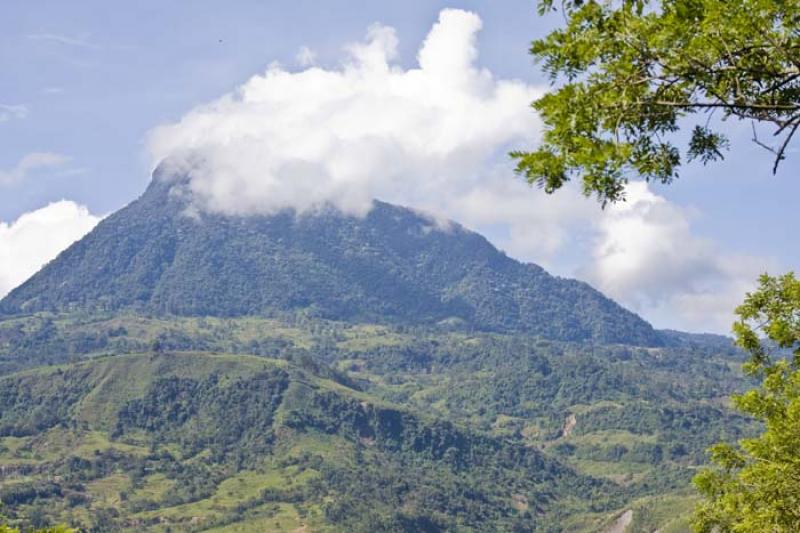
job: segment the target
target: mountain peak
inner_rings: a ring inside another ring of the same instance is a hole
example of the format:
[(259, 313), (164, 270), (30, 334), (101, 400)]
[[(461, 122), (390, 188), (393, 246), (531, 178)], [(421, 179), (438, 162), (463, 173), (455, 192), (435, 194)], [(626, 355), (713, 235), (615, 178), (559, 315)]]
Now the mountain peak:
[(5, 314), (72, 310), (125, 310), (158, 314), (232, 316), (302, 312), (337, 320), (424, 324), (455, 322), (483, 331), (514, 331), (561, 340), (648, 345), (661, 344), (660, 336), (649, 324), (582, 282), (553, 277), (536, 265), (520, 263), (506, 256), (480, 235), (451, 222), (442, 222), (414, 210), (378, 201), (365, 217), (350, 216), (331, 208), (297, 216), (289, 210), (268, 216), (187, 215), (188, 197), (177, 184), (181, 179), (158, 170), (146, 192), (138, 199), (100, 223), (88, 236), (76, 243), (0, 302), (0, 312)]

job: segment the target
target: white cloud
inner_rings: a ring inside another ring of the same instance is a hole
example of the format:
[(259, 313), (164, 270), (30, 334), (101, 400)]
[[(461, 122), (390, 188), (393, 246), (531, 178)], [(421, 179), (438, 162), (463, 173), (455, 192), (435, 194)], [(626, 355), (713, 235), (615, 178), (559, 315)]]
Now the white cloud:
[(53, 33), (37, 33), (27, 35), (27, 38), (31, 40), (50, 42), (62, 45), (83, 48), (98, 48), (89, 41), (87, 35), (79, 36), (70, 36)]
[(505, 155), (510, 145), (524, 146), (535, 140), (537, 119), (527, 106), (541, 92), (519, 81), (495, 79), (489, 72), (476, 67), (476, 35), (482, 24), (476, 14), (458, 10), (444, 10), (420, 49), (417, 68), (404, 69), (394, 64), (398, 42), (394, 29), (379, 25), (370, 26), (365, 41), (346, 46), (347, 59), (340, 68), (328, 70), (316, 67), (292, 73), (274, 64), (264, 74), (253, 77), (235, 92), (191, 111), (177, 123), (158, 127), (149, 136), (149, 148), (156, 163), (168, 157), (175, 166), (192, 168), (191, 192), (199, 206), (207, 210), (237, 214), (270, 213), (290, 206), (302, 212), (330, 202), (346, 212), (364, 214), (374, 198), (423, 207), (472, 191), (501, 156), (510, 180), (510, 164)]
[(299, 66), (304, 67), (309, 67), (313, 66), (316, 62), (316, 53), (310, 48), (306, 46), (302, 46), (298, 51), (295, 58)]
[(29, 110), (26, 105), (12, 105), (0, 104), (0, 123), (1, 123), (16, 119), (23, 119), (27, 117)]
[(746, 292), (753, 289), (758, 275), (774, 266), (770, 260), (727, 253), (710, 241), (694, 235), (691, 224), (693, 213), (653, 193), (644, 182), (629, 183), (627, 201), (612, 205), (600, 219), (591, 263), (584, 268), (583, 276), (603, 291), (662, 326), (695, 331), (700, 330), (729, 332), (734, 309), (743, 299)]
[(24, 281), (71, 244), (85, 235), (99, 222), (100, 218), (91, 214), (87, 208), (70, 201), (62, 200), (22, 215), (16, 220), (10, 223), (0, 222), (0, 298)]
[(60, 154), (49, 152), (34, 152), (24, 155), (12, 169), (5, 171), (0, 170), (0, 186), (5, 185), (9, 185), (24, 180), (33, 172), (42, 169), (60, 167), (67, 163), (71, 158)]

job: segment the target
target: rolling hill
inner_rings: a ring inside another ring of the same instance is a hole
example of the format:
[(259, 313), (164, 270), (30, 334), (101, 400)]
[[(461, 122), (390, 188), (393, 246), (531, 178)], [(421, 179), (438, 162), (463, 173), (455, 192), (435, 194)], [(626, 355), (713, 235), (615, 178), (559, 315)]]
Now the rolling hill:
[(580, 510), (587, 506), (571, 501), (570, 494), (594, 495), (596, 508), (609, 504), (606, 483), (578, 474), (537, 450), (401, 409), (283, 361), (252, 357), (190, 353), (153, 353), (101, 358), (69, 366), (40, 369), (0, 379), (0, 499), (9, 518), (68, 523), (88, 531), (143, 530), (222, 531), (233, 524), (251, 531), (286, 531), (307, 527), (317, 531), (543, 531), (564, 508)]
[[(231, 478), (255, 476), (252, 463), (267, 464), (283, 460), (285, 447), (267, 445), (244, 430), (234, 440), (214, 440), (236, 421), (262, 428), (264, 436), (287, 436), (286, 421), (297, 420), (307, 437), (291, 446), (297, 453), (319, 449), (319, 439), (335, 439), (339, 448), (372, 450), (373, 437), (353, 429), (352, 420), (364, 419), (361, 407), (379, 406), (424, 426), (454, 428), (460, 434), (543, 459), (567, 479), (592, 479), (604, 489), (602, 498), (555, 475), (543, 484), (560, 503), (543, 507), (535, 522), (518, 523), (503, 497), (484, 499), (486, 517), (471, 524), (509, 531), (516, 522), (522, 530), (597, 532), (626, 509), (634, 509), (632, 527), (686, 532), (686, 517), (695, 498), (688, 483), (713, 442), (745, 436), (753, 426), (728, 408), (724, 399), (748, 385), (736, 370), (743, 357), (726, 340), (672, 333), (671, 346), (656, 348), (552, 341), (520, 334), (454, 331), (436, 327), (337, 322), (307, 317), (170, 317), (108, 312), (97, 315), (75, 312), (59, 314), (44, 313), (0, 319), (0, 399), (0, 472), (18, 472), (21, 463), (37, 454), (51, 461), (27, 479), (33, 483), (56, 468), (54, 461), (75, 461), (70, 447), (54, 458), (46, 453), (55, 442), (65, 438), (86, 456), (85, 440), (116, 446), (138, 443), (149, 450), (190, 446), (190, 457), (212, 453)], [(418, 522), (403, 522), (380, 503), (390, 498), (375, 487), (400, 483), (412, 492), (450, 480), (450, 474), (436, 470), (426, 454), (407, 456), (405, 447), (382, 448), (379, 472), (391, 467), (393, 480), (371, 477), (376, 472), (346, 454), (327, 456), (328, 467), (344, 480), (332, 493), (355, 494), (353, 486), (367, 484), (374, 493), (357, 493), (374, 514), (350, 501), (351, 516), (372, 516), (372, 531), (419, 531)], [(233, 492), (214, 516), (204, 514), (234, 482), (218, 477), (215, 485), (174, 500), (152, 501), (141, 529), (158, 531), (159, 519), (186, 528), (186, 512), (209, 518), (200, 531), (222, 520), (234, 531), (262, 531), (265, 515), (235, 514), (232, 509), (248, 506), (267, 479), (256, 475), (251, 492)], [(44, 516), (74, 524), (92, 524), (88, 517), (99, 508), (117, 508), (116, 529), (139, 519), (140, 506), (126, 507), (118, 497), (131, 474), (122, 456), (108, 460), (123, 469), (123, 485), (100, 481), (72, 505), (63, 492), (47, 497), (32, 494), (5, 507), (25, 525), (44, 503), (61, 511)], [(211, 403), (226, 396), (228, 383), (273, 368), (309, 386), (287, 387), (304, 393), (277, 408), (262, 403), (272, 395), (249, 389), (225, 404), (225, 417)], [(309, 531), (358, 531), (365, 523), (326, 522), (321, 514), (327, 498), (305, 493), (279, 507), (300, 528), (297, 516), (317, 513)], [(486, 449), (479, 454), (462, 456), (458, 475), (497, 491), (481, 472)], [(273, 418), (272, 425), (253, 419), (249, 410), (254, 405), (293, 416)], [(230, 464), (224, 450), (230, 446), (246, 451), (247, 459)], [(433, 495), (444, 508), (462, 508), (452, 495)], [(512, 462), (502, 476), (528, 475), (524, 468)], [(208, 474), (188, 471), (182, 480), (191, 485), (194, 477)], [(199, 394), (210, 404), (193, 405), (192, 397)], [(411, 513), (431, 518), (433, 511), (427, 508)], [(324, 410), (317, 399), (320, 391), (327, 393)], [(435, 524), (451, 524), (450, 518), (439, 516)], [(415, 474), (404, 460), (423, 469)], [(149, 483), (164, 487), (160, 476)], [(64, 428), (79, 432), (61, 435)]]

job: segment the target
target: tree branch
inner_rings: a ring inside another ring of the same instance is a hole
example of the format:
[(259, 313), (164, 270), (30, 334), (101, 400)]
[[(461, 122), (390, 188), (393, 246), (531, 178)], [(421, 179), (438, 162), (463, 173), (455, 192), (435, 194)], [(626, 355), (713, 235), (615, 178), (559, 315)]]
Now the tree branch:
[(800, 126), (800, 119), (794, 125), (786, 137), (779, 150), (773, 167), (773, 175), (777, 174), (777, 170), (780, 163), (785, 157), (785, 152), (788, 145), (792, 138), (795, 134)]
[(750, 110), (773, 111), (796, 111), (800, 110), (800, 105), (786, 104), (787, 105), (777, 104), (758, 104), (754, 103), (748, 104), (740, 104), (724, 102), (679, 102), (658, 100), (651, 102), (637, 102), (638, 105), (645, 105), (654, 104), (668, 107), (689, 108), (722, 108)]

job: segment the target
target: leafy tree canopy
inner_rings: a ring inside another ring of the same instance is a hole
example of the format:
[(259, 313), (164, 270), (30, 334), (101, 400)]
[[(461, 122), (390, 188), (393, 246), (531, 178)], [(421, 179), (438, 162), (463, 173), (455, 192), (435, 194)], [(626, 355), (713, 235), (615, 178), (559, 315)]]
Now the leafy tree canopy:
[[(762, 276), (759, 289), (747, 296), (744, 304), (736, 310), (741, 320), (734, 326), (738, 344), (752, 355), (745, 368), (747, 372), (762, 379), (761, 387), (733, 398), (739, 409), (764, 423), (765, 430), (758, 438), (742, 440), (737, 447), (721, 444), (712, 448), (712, 458), (718, 468), (705, 470), (695, 478), (695, 484), (707, 499), (696, 511), (694, 525), (697, 532), (726, 531), (752, 533), (768, 531), (777, 533), (800, 531), (800, 282), (792, 273), (779, 277)], [(779, 352), (777, 358), (770, 350)], [(765, 334), (767, 341), (760, 339)]]
[[(774, 153), (773, 173), (785, 157), (791, 140), (800, 126), (800, 0), (661, 0), (613, 0), (605, 1), (563, 0), (558, 7), (552, 0), (539, 0), (539, 13), (562, 9), (567, 25), (532, 43), (530, 51), (558, 87), (532, 104), (545, 123), (542, 146), (531, 152), (513, 152), (518, 172), (550, 194), (572, 178), (582, 179), (585, 195), (595, 194), (604, 203), (623, 199), (625, 185), (631, 175), (668, 184), (676, 177), (683, 159), (707, 162), (721, 159), (729, 141), (716, 125), (729, 118), (752, 121), (754, 141)], [(679, 129), (692, 128), (687, 147), (679, 149)], [(757, 135), (756, 124), (769, 126), (767, 137)]]

